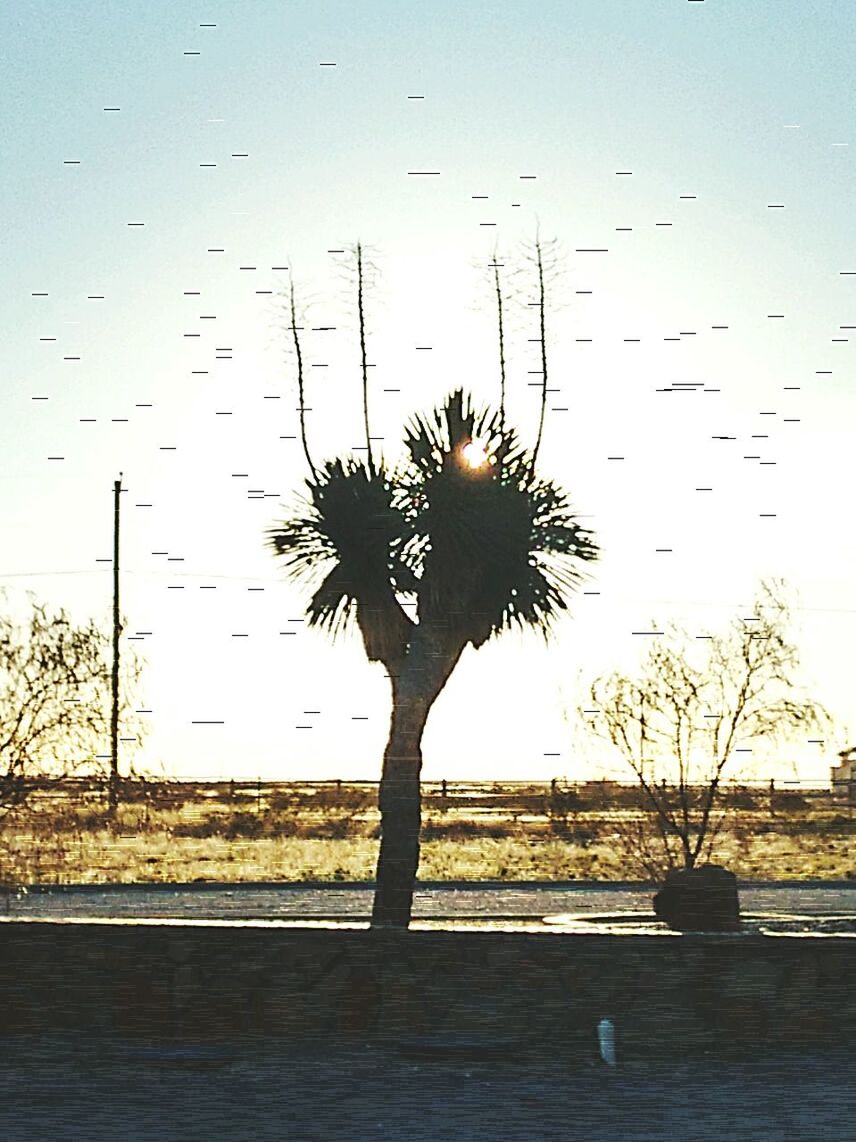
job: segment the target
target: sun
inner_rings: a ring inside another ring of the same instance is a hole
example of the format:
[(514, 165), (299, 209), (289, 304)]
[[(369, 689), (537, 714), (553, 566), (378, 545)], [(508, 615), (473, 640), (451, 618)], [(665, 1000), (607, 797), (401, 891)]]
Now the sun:
[(484, 447), (480, 442), (473, 440), (464, 447), (462, 451), (462, 455), (467, 464), (472, 468), (478, 468), (483, 466), (488, 460), (488, 455)]

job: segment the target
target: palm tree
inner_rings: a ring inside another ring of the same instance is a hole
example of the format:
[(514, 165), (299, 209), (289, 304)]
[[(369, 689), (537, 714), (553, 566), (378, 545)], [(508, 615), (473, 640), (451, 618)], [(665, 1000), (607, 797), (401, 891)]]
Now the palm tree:
[[(380, 785), (381, 838), (372, 920), (373, 927), (408, 927), (419, 859), (421, 740), (428, 715), (468, 643), (476, 648), (515, 625), (538, 629), (546, 640), (583, 576), (581, 564), (598, 556), (593, 536), (578, 523), (563, 490), (536, 475), (534, 455), (519, 443), (515, 430), (505, 424), (504, 409), (476, 411), (469, 396), (457, 388), (431, 414), (413, 417), (405, 437), (408, 458), (393, 471), (380, 462), (349, 457), (328, 461), (306, 481), (308, 492), (290, 519), (269, 530), (269, 542), (297, 580), (328, 568), (307, 607), (308, 625), (326, 629), (335, 638), (355, 617), (369, 661), (384, 664), (392, 686), (392, 714)], [(415, 618), (404, 609), (415, 606)]]

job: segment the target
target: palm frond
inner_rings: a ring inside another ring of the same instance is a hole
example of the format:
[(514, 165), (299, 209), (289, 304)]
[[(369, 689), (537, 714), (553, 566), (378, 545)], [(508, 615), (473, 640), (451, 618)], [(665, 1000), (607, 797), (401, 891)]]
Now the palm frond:
[[(269, 540), (295, 579), (314, 575), (333, 562), (308, 605), (308, 623), (338, 635), (355, 615), (370, 659), (390, 662), (405, 652), (414, 621), (403, 613), (396, 594), (416, 594), (419, 621), (455, 626), (475, 647), (512, 626), (536, 627), (546, 639), (584, 577), (583, 564), (598, 558), (593, 534), (581, 525), (561, 488), (535, 474), (534, 455), (521, 445), (514, 430), (503, 423), (501, 413), (475, 409), (469, 396), (458, 388), (431, 414), (413, 417), (405, 438), (410, 460), (393, 473), (372, 470), (359, 459), (330, 460), (307, 485), (308, 493), (293, 517), (269, 531)], [(489, 458), (474, 469), (464, 459), (464, 448), (477, 439)]]
[(302, 498), (302, 507), (294, 516), (269, 530), (269, 545), (284, 558), (288, 573), (295, 579), (313, 578), (331, 559), (335, 562), (310, 600), (307, 611), (308, 625), (327, 630), (335, 639), (356, 615), (370, 660), (386, 660), (402, 652), (410, 624), (395, 596), (395, 591), (413, 591), (417, 580), (401, 553), (409, 536), (407, 520), (393, 503), (394, 486), (384, 469), (370, 469), (362, 460), (347, 458), (325, 462), (315, 479), (306, 480), (309, 496)]
[[(520, 445), (515, 431), (503, 424), (500, 412), (476, 411), (461, 389), (454, 391), (439, 410), (413, 420), (405, 441), (419, 477), (400, 495), (405, 501), (412, 533), (402, 549), (419, 578), (419, 621), (443, 621), (444, 616), (454, 615), (475, 647), (512, 625), (534, 626), (546, 636), (561, 613), (567, 610), (572, 592), (584, 579), (580, 564), (597, 558), (597, 547), (590, 532), (581, 526), (561, 489), (536, 475), (533, 455)], [(477, 469), (470, 468), (463, 458), (463, 449), (476, 438), (488, 453), (489, 461)]]

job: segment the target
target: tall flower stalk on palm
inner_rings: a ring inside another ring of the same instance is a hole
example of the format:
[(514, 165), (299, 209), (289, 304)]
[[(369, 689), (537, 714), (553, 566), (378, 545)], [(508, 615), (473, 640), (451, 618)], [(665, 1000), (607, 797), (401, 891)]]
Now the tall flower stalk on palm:
[[(579, 524), (562, 489), (535, 474), (535, 456), (520, 443), (515, 430), (506, 424), (504, 410), (476, 409), (470, 396), (459, 387), (428, 415), (414, 415), (405, 432), (406, 459), (394, 468), (373, 459), (366, 422), (368, 459), (347, 457), (326, 461), (306, 482), (307, 493), (289, 519), (269, 530), (269, 542), (295, 579), (324, 575), (307, 605), (307, 622), (336, 636), (356, 620), (369, 661), (382, 663), (392, 684), (392, 713), (380, 784), (381, 837), (372, 918), (373, 927), (408, 927), (419, 860), (421, 740), (429, 713), (468, 644), (476, 648), (514, 626), (535, 628), (547, 639), (583, 576), (582, 563), (595, 559), (598, 551), (590, 533)], [(361, 345), (366, 344), (360, 307)], [(361, 278), (360, 248), (354, 249)]]

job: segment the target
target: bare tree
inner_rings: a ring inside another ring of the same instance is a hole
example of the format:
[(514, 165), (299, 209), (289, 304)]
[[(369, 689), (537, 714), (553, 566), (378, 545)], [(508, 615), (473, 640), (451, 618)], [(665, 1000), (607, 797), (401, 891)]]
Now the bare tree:
[[(29, 595), (30, 614), (26, 622), (13, 619), (7, 604), (0, 606), (0, 819), (23, 804), (35, 789), (80, 772), (103, 773), (109, 763), (109, 754), (99, 754), (110, 738), (110, 639), (93, 620), (82, 626), (74, 625), (63, 609), (53, 613)], [(141, 724), (126, 725), (122, 742), (139, 745), (145, 732)], [(136, 657), (126, 660), (125, 681), (132, 684), (139, 679), (140, 665)], [(127, 693), (119, 708), (127, 714), (128, 704)]]
[(793, 678), (798, 662), (797, 648), (788, 638), (789, 609), (782, 580), (764, 580), (749, 616), (737, 616), (723, 634), (692, 635), (675, 623), (658, 634), (634, 679), (618, 671), (597, 679), (590, 688), (591, 703), (581, 713), (594, 732), (617, 748), (638, 780), (646, 817), (618, 824), (625, 848), (639, 869), (658, 880), (673, 867), (693, 868), (700, 859), (710, 859), (728, 809), (728, 792), (722, 781), (759, 742), (781, 741), (796, 734), (828, 729), (830, 719), (824, 708), (798, 691)]

